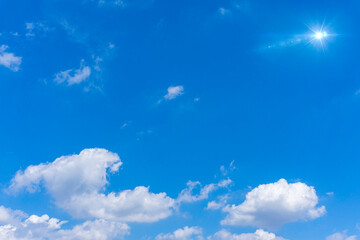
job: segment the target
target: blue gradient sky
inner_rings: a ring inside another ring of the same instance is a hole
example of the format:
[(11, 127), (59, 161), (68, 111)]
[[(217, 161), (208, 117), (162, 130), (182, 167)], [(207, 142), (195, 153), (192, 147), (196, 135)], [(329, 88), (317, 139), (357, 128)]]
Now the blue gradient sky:
[[(57, 206), (51, 195), (45, 189), (35, 193), (8, 194), (6, 190), (18, 170), (25, 170), (28, 166), (51, 162), (64, 155), (78, 154), (85, 148), (103, 148), (119, 155), (124, 164), (118, 173), (110, 174), (105, 192), (116, 192), (141, 186), (150, 186), (150, 191), (156, 193), (164, 192), (175, 200), (189, 180), (198, 181), (205, 185), (229, 178), (232, 182), (231, 187), (211, 193), (208, 199), (183, 205), (168, 218), (152, 223), (129, 223), (131, 234), (124, 239), (154, 239), (159, 233), (169, 233), (185, 226), (200, 226), (205, 238), (223, 229), (236, 234), (256, 232), (257, 226), (223, 226), (219, 223), (227, 214), (223, 212), (206, 210), (207, 203), (226, 193), (230, 195), (229, 203), (239, 205), (245, 200), (245, 194), (261, 184), (273, 183), (284, 177), (289, 183), (301, 182), (315, 188), (320, 206), (325, 205), (327, 213), (320, 217), (312, 220), (290, 222), (276, 229), (264, 229), (286, 239), (299, 240), (325, 239), (333, 233), (347, 231), (348, 239), (353, 235), (359, 235), (360, 213), (359, 163), (360, 155), (360, 81), (359, 54), (360, 18), (358, 1), (310, 1), (292, 2), (280, 0), (268, 1), (260, 0), (242, 1), (194, 0), (190, 1), (130, 0), (120, 6), (109, 0), (102, 3), (94, 0), (53, 0), (19, 1), (2, 0), (0, 4), (0, 45), (9, 46), (5, 51), (21, 58), (18, 71), (0, 64), (0, 182), (3, 190), (0, 197), (0, 206), (40, 216), (44, 214), (70, 222), (62, 227), (66, 229), (90, 219), (78, 219)], [(78, 84), (59, 83), (55, 81), (55, 74), (70, 69), (80, 69), (85, 66), (91, 67), (91, 74)], [(323, 24), (330, 35), (325, 41), (323, 50), (317, 40), (307, 43), (313, 37), (308, 27), (317, 27)], [(183, 86), (183, 92), (172, 99), (164, 99), (170, 86)], [(220, 172), (220, 166), (228, 167), (233, 160), (235, 168), (225, 175)], [(33, 30), (26, 29), (26, 23), (34, 23)]]

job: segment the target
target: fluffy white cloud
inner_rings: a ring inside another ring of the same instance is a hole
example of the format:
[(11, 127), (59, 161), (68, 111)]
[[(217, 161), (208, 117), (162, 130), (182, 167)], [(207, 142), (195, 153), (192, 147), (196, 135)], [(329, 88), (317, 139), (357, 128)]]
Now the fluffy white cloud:
[(123, 223), (107, 221), (99, 219), (97, 220), (84, 222), (83, 224), (74, 226), (72, 229), (61, 229), (62, 225), (66, 223), (66, 221), (61, 221), (55, 218), (51, 218), (46, 214), (41, 216), (33, 215), (23, 220), (17, 216), (18, 211), (13, 211), (7, 208), (1, 207), (2, 210), (6, 209), (12, 220), (10, 223), (1, 222), (0, 229), (0, 239), (13, 240), (41, 240), (45, 239), (54, 240), (99, 240), (122, 239), (124, 236), (129, 234), (129, 226)]
[(109, 193), (108, 195), (102, 194), (87, 194), (75, 195), (67, 201), (60, 203), (59, 206), (66, 210), (75, 217), (80, 218), (89, 218), (94, 217), (127, 222), (154, 222), (166, 218), (172, 214), (172, 209), (174, 205), (174, 200), (168, 197), (163, 193), (156, 194), (150, 193), (148, 188), (144, 187), (137, 187), (133, 190), (126, 190), (119, 193)]
[(187, 226), (181, 229), (178, 229), (172, 233), (164, 234), (159, 234), (157, 237), (156, 235), (156, 240), (200, 240), (204, 239), (202, 236), (202, 229), (199, 227), (189, 227)]
[(22, 61), (22, 57), (15, 56), (13, 53), (10, 53), (6, 52), (8, 46), (4, 45), (1, 45), (0, 48), (0, 65), (4, 66), (15, 72), (18, 71)]
[(347, 232), (343, 232), (341, 233), (336, 233), (331, 235), (326, 238), (326, 240), (356, 240), (357, 238), (357, 236), (353, 235), (354, 236), (349, 236), (345, 233)]
[(71, 69), (64, 71), (60, 72), (56, 74), (55, 75), (54, 81), (58, 83), (68, 82), (67, 83), (68, 85), (79, 84), (84, 81), (85, 81), (90, 77), (91, 73), (91, 68), (88, 66), (84, 65), (84, 60), (82, 60), (81, 63), (81, 65), (79, 69)]
[(181, 86), (168, 87), (167, 92), (167, 93), (164, 97), (165, 100), (170, 100), (174, 99), (179, 96), (184, 94), (184, 87), (180, 85)]
[(261, 229), (259, 229), (254, 233), (253, 233), (233, 234), (225, 230), (222, 230), (216, 233), (211, 237), (207, 238), (209, 239), (214, 240), (285, 240), (284, 238), (278, 237), (275, 234), (267, 232)]
[(318, 200), (315, 189), (301, 182), (290, 184), (284, 179), (280, 179), (278, 182), (261, 185), (254, 189), (246, 195), (245, 201), (239, 205), (227, 206), (222, 210), (229, 213), (221, 223), (224, 225), (245, 226), (252, 226), (264, 228), (276, 228), (286, 223), (301, 220), (305, 220), (314, 219), (324, 215), (326, 211), (324, 206), (318, 207), (317, 208)]
[(216, 184), (212, 183), (212, 184), (205, 185), (204, 187), (200, 188), (200, 190), (199, 194), (193, 194), (193, 192), (196, 188), (201, 187), (201, 183), (197, 181), (196, 182), (190, 181), (188, 181), (187, 186), (187, 188), (183, 189), (179, 195), (177, 199), (177, 202), (181, 203), (182, 202), (193, 202), (200, 201), (206, 199), (208, 199), (210, 193), (220, 188), (224, 188), (230, 185), (233, 182), (229, 179), (225, 180), (223, 180)]
[(116, 193), (103, 194), (105, 187), (108, 183), (107, 178), (109, 172), (117, 172), (122, 163), (118, 155), (103, 149), (96, 149), (85, 149), (78, 155), (72, 155), (60, 157), (51, 163), (30, 166), (24, 171), (19, 171), (12, 180), (9, 189), (10, 192), (17, 192), (24, 189), (31, 193), (40, 189), (42, 184), (49, 194), (55, 199), (55, 203), (74, 217), (85, 219), (99, 218), (109, 220), (131, 222), (154, 222), (165, 218), (171, 215), (176, 202), (164, 193), (155, 194), (149, 192), (149, 188), (140, 186), (132, 190), (127, 190)]

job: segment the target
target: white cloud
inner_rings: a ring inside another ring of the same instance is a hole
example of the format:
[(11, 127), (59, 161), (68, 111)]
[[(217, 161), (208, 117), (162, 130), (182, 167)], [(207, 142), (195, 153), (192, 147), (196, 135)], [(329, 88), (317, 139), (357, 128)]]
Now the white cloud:
[(261, 229), (259, 229), (254, 233), (253, 233), (233, 234), (225, 230), (222, 230), (216, 233), (211, 237), (207, 238), (209, 239), (214, 240), (285, 240), (284, 238), (278, 237), (275, 234), (267, 232)]
[(80, 84), (80, 83), (85, 81), (90, 77), (91, 73), (91, 69), (90, 67), (85, 65), (83, 60), (82, 59), (81, 64), (79, 69), (71, 69), (64, 71), (60, 72), (56, 74), (55, 75), (54, 81), (58, 83), (68, 82), (66, 83), (69, 85)]
[(4, 222), (1, 222), (0, 229), (0, 239), (13, 240), (41, 240), (45, 239), (54, 240), (106, 240), (123, 238), (124, 236), (129, 234), (129, 226), (123, 223), (107, 221), (100, 219), (84, 222), (83, 224), (74, 226), (72, 229), (61, 229), (62, 225), (66, 223), (66, 221), (61, 221), (55, 218), (51, 218), (45, 214), (41, 216), (33, 215), (28, 218), (24, 216), (19, 219), (17, 213), (21, 211), (13, 211), (1, 206), (0, 209), (6, 209), (11, 214), (10, 219), (16, 219), (16, 221), (12, 221), (8, 223)]
[(10, 53), (6, 52), (8, 46), (4, 45), (1, 45), (0, 48), (0, 65), (4, 66), (13, 71), (16, 72), (18, 71), (22, 61), (22, 57), (15, 56), (14, 53)]
[(184, 94), (184, 87), (180, 85), (181, 86), (168, 87), (167, 92), (167, 93), (164, 97), (165, 100), (170, 100), (174, 99), (179, 96)]
[(324, 206), (318, 207), (317, 208), (318, 200), (315, 189), (301, 182), (290, 184), (284, 179), (280, 179), (278, 182), (261, 185), (254, 189), (246, 195), (245, 201), (239, 205), (226, 206), (223, 211), (229, 213), (221, 223), (224, 225), (245, 226), (252, 226), (264, 228), (276, 228), (286, 223), (301, 220), (306, 220), (315, 219), (325, 214), (326, 211)]
[(172, 214), (172, 209), (174, 204), (174, 200), (168, 197), (163, 193), (156, 194), (150, 193), (148, 188), (140, 186), (135, 188), (134, 190), (126, 190), (119, 193), (109, 193), (108, 195), (102, 194), (84, 194), (72, 196), (70, 200), (61, 203), (58, 205), (66, 210), (75, 217), (82, 218), (89, 218), (94, 217), (127, 222), (154, 222), (166, 218)]
[(356, 240), (357, 238), (357, 236), (353, 235), (354, 236), (349, 236), (345, 233), (347, 232), (343, 232), (341, 233), (336, 233), (331, 235), (326, 238), (326, 240)]
[(8, 208), (3, 207), (5, 206), (0, 206), (0, 224), (12, 224), (19, 221), (19, 219), (26, 217), (27, 215), (21, 211), (18, 210), (14, 211)]
[(181, 229), (178, 229), (172, 233), (164, 234), (163, 233), (156, 236), (156, 240), (200, 240), (204, 239), (202, 236), (202, 229), (199, 227), (189, 227), (187, 226)]
[(96, 240), (119, 239), (119, 238), (123, 239), (123, 237), (129, 234), (129, 226), (125, 224), (117, 222), (113, 222), (100, 219), (92, 221), (87, 221), (80, 225), (75, 226), (72, 230), (59, 230), (55, 235), (54, 239), (63, 240), (79, 240), (77, 239), (86, 240)]
[(233, 182), (229, 179), (226, 180), (223, 180), (218, 183), (214, 184), (214, 183), (203, 186), (205, 187), (200, 188), (200, 190), (199, 194), (193, 194), (193, 192), (196, 188), (201, 187), (201, 183), (197, 181), (196, 182), (190, 181), (188, 181), (187, 186), (187, 188), (183, 189), (179, 195), (177, 199), (177, 202), (181, 203), (182, 202), (193, 202), (200, 201), (206, 199), (208, 199), (210, 193), (220, 188), (226, 188)]
[(212, 201), (208, 202), (206, 209), (209, 210), (217, 210), (222, 208), (227, 204), (228, 196), (229, 198), (228, 194), (226, 194), (218, 197), (218, 201)]
[(63, 209), (76, 218), (86, 219), (99, 218), (109, 220), (129, 222), (154, 222), (166, 218), (172, 214), (175, 201), (169, 197), (164, 193), (155, 194), (149, 192), (149, 188), (140, 186), (132, 190), (127, 190), (116, 193), (112, 192), (108, 194), (104, 194), (105, 187), (108, 183), (107, 178), (109, 172), (117, 172), (122, 163), (118, 155), (103, 149), (85, 149), (78, 155), (63, 156), (50, 163), (33, 166), (29, 166), (25, 171), (19, 171), (12, 180), (9, 191), (15, 193), (23, 189), (31, 193), (39, 190), (41, 184), (55, 200), (56, 205)]

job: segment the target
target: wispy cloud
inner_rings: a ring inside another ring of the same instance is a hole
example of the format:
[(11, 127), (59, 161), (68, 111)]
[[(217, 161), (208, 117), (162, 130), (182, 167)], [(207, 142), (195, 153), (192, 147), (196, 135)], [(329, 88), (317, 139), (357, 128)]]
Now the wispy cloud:
[(82, 60), (79, 69), (71, 69), (59, 72), (60, 73), (55, 74), (55, 76), (54, 81), (58, 83), (62, 83), (66, 82), (68, 85), (69, 86), (76, 84), (80, 84), (80, 83), (85, 81), (90, 77), (91, 73), (91, 69), (90, 67), (85, 65), (84, 62), (84, 60)]
[(346, 232), (346, 231), (342, 232), (335, 233), (327, 237), (326, 240), (357, 240), (357, 236), (353, 235), (354, 236), (348, 236)]
[[(195, 202), (203, 200), (208, 199), (210, 193), (214, 192), (220, 188), (226, 188), (233, 182), (229, 179), (225, 179), (227, 180), (222, 180), (219, 182), (206, 185), (203, 187), (201, 187), (201, 183), (197, 181), (196, 182), (190, 181), (188, 181), (187, 186), (187, 188), (183, 189), (179, 195), (176, 202), (181, 203), (186, 202), (190, 203), (191, 202)], [(194, 194), (194, 190), (200, 187), (200, 190), (198, 194)]]
[(49, 26), (43, 22), (26, 22), (25, 24), (26, 32), (25, 36), (28, 37), (35, 37), (37, 33), (38, 34), (44, 34), (50, 31), (51, 30)]
[(14, 53), (10, 53), (5, 51), (9, 48), (7, 47), (9, 46), (3, 45), (1, 46), (0, 47), (0, 65), (4, 66), (11, 70), (15, 72), (19, 71), (20, 66), (22, 61), (22, 57), (15, 56)]

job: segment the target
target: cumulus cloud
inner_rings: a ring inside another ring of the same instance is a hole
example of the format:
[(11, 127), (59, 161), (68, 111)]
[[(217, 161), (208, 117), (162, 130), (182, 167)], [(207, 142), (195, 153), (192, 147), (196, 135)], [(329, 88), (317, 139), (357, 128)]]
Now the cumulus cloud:
[(125, 190), (117, 193), (111, 192), (105, 195), (103, 192), (108, 183), (107, 178), (109, 173), (117, 172), (122, 163), (118, 155), (103, 149), (93, 149), (86, 149), (77, 154), (61, 157), (50, 163), (26, 167), (25, 171), (18, 171), (15, 177), (12, 180), (8, 191), (16, 193), (24, 189), (31, 193), (39, 190), (42, 185), (55, 200), (56, 205), (65, 210), (71, 215), (77, 218), (86, 219), (99, 218), (108, 220), (130, 222), (154, 222), (166, 218), (172, 214), (175, 201), (164, 193), (155, 194), (150, 192), (148, 187), (139, 186), (132, 190)]
[(124, 236), (129, 234), (129, 226), (123, 223), (107, 221), (100, 219), (92, 221), (87, 221), (82, 224), (74, 226), (72, 229), (62, 229), (62, 225), (66, 223), (66, 221), (61, 221), (55, 218), (51, 218), (45, 214), (41, 216), (33, 215), (29, 217), (25, 217), (25, 215), (19, 218), (18, 213), (20, 211), (13, 211), (2, 206), (1, 209), (6, 209), (10, 215), (11, 222), (1, 221), (0, 230), (0, 239), (15, 240), (41, 240), (45, 239), (54, 240), (77, 240), (81, 239), (88, 240), (99, 240), (122, 239)]
[(82, 59), (81, 64), (79, 69), (71, 69), (63, 71), (60, 72), (55, 74), (55, 76), (54, 81), (60, 84), (65, 82), (69, 85), (68, 86), (76, 84), (80, 84), (80, 83), (85, 81), (90, 77), (91, 73), (91, 69), (90, 67), (85, 65), (84, 62)]
[(285, 240), (284, 238), (278, 237), (275, 234), (267, 232), (261, 229), (259, 229), (254, 233), (253, 233), (233, 234), (225, 230), (222, 230), (216, 233), (211, 237), (207, 239), (214, 240)]
[(15, 72), (19, 71), (20, 66), (22, 61), (22, 57), (15, 56), (14, 53), (10, 53), (6, 51), (8, 48), (9, 47), (5, 45), (1, 45), (0, 48), (0, 65), (4, 66), (9, 69)]
[[(206, 199), (208, 199), (210, 193), (220, 188), (225, 188), (229, 186), (232, 182), (230, 179), (225, 179), (227, 180), (223, 180), (218, 183), (214, 184), (214, 183), (206, 185), (203, 187), (201, 187), (201, 183), (197, 181), (196, 182), (190, 181), (188, 181), (187, 186), (187, 188), (183, 189), (179, 195), (177, 199), (177, 202), (181, 203), (182, 202), (193, 202), (200, 201)], [(195, 189), (200, 187), (200, 190), (198, 194), (193, 193)]]
[(179, 229), (178, 229), (172, 233), (163, 234), (163, 233), (156, 236), (156, 240), (201, 240), (205, 239), (202, 236), (202, 229), (199, 227), (190, 227), (186, 226), (186, 227)]
[(179, 96), (184, 94), (184, 87), (180, 85), (179, 86), (169, 87), (168, 86), (167, 93), (164, 97), (165, 100), (172, 100), (178, 97)]
[(341, 232), (343, 233), (338, 232), (340, 233), (335, 233), (327, 237), (326, 240), (357, 240), (357, 236), (353, 235), (354, 236), (348, 236), (346, 232)]
[(280, 179), (278, 182), (260, 185), (247, 194), (245, 200), (242, 204), (238, 205), (227, 206), (223, 208), (223, 212), (229, 212), (225, 219), (221, 222), (223, 225), (244, 226), (252, 226), (272, 229), (277, 228), (286, 223), (301, 220), (308, 220), (318, 218), (325, 214), (326, 211), (324, 206), (317, 207), (318, 199), (315, 189), (301, 182), (289, 184), (285, 179)]

